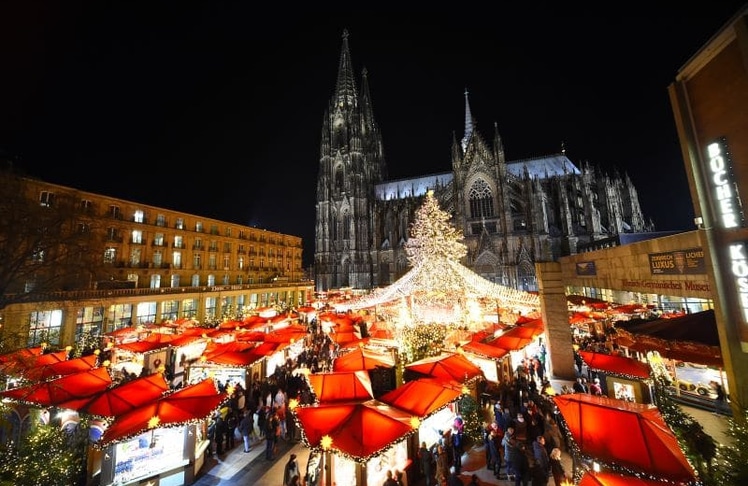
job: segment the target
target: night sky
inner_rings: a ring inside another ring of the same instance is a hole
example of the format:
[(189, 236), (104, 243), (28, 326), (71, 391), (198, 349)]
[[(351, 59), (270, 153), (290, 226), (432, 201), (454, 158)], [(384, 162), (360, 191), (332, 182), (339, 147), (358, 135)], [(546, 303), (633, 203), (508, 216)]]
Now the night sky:
[(644, 214), (661, 230), (694, 230), (692, 206), (667, 91), (679, 69), (739, 10), (743, 2), (665, 2), (669, 8), (650, 2), (598, 3), (599, 9), (549, 7), (535, 1), (522, 8), (494, 3), (489, 11), (469, 3), (447, 9), (372, 9), (344, 12), (321, 6), (313, 11), (291, 11), (290, 4), (277, 7), (250, 2), (54, 2), (14, 0), (0, 6), (0, 150), (25, 172), (52, 182), (162, 207), (304, 237), (304, 265), (312, 263), (315, 195), (323, 115), (335, 87), (343, 30), (347, 28), (354, 69), (368, 69), (375, 116), (381, 129), (391, 179), (449, 171), (452, 136), (464, 135), (464, 89), (468, 89), (478, 131), (490, 142), (495, 122), (502, 136), (508, 161), (557, 153), (565, 142), (568, 156), (579, 165), (586, 161), (609, 173), (628, 174), (637, 186)]

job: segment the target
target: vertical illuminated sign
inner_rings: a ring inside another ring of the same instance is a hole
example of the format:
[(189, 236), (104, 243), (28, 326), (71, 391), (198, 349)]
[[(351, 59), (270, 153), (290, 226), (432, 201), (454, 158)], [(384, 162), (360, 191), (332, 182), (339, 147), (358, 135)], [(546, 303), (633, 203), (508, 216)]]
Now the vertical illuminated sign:
[[(726, 141), (723, 137), (707, 145), (706, 150), (709, 175), (709, 182), (714, 211), (714, 217), (715, 225), (727, 230), (742, 228), (744, 224), (744, 217), (738, 189), (732, 169), (732, 163)], [(742, 322), (739, 328), (739, 334), (742, 342), (748, 342), (748, 247), (745, 242), (733, 242), (728, 244), (726, 250), (728, 258), (729, 270), (734, 283), (737, 296), (737, 304), (741, 310)]]
[(715, 220), (719, 222), (722, 227), (728, 229), (742, 227), (744, 222), (742, 206), (732, 170), (732, 164), (724, 137), (707, 145), (707, 152), (710, 184), (715, 211)]

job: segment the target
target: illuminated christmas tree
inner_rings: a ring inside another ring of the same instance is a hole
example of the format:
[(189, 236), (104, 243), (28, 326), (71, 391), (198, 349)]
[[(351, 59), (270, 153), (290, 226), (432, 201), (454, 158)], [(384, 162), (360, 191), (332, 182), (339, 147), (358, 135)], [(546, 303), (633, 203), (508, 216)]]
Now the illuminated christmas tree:
[(460, 231), (450, 224), (450, 215), (441, 209), (432, 191), (429, 191), (423, 204), (417, 211), (411, 228), (410, 237), (404, 246), (411, 266), (415, 267), (423, 263), (432, 265), (442, 263), (446, 259), (456, 263), (467, 254), (467, 247), (462, 243), (463, 237)]

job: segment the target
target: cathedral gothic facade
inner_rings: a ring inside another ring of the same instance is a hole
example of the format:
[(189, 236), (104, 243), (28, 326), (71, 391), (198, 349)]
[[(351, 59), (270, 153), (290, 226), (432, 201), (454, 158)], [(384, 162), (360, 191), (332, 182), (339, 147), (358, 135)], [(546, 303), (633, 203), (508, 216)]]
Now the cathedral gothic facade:
[(537, 291), (534, 263), (576, 253), (580, 245), (626, 233), (654, 231), (653, 224), (645, 222), (635, 188), (629, 178), (604, 174), (588, 164), (578, 168), (564, 153), (507, 162), (498, 130), (494, 125), (491, 144), (476, 129), (466, 91), (464, 137), (452, 139), (452, 172), (425, 175), (408, 179), (388, 180), (381, 133), (374, 117), (366, 70), (361, 75), (360, 90), (352, 67), (347, 32), (344, 32), (336, 86), (323, 120), (317, 188), (314, 266), (316, 291), (347, 287), (368, 289), (390, 285), (409, 269), (404, 247), (415, 212), (428, 190), (433, 190), (442, 209), (452, 214), (454, 226), (462, 231), (468, 251), (462, 263), (488, 280), (522, 290)]

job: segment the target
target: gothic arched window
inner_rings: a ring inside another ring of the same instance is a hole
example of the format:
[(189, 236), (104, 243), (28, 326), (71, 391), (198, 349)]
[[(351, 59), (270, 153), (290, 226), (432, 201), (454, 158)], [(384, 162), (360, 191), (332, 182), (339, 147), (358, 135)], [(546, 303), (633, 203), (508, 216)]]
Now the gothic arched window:
[(336, 169), (334, 179), (335, 188), (338, 193), (345, 191), (345, 184), (344, 186), (345, 179), (344, 174), (344, 170), (342, 166), (338, 166)]
[(493, 199), (491, 190), (487, 183), (482, 179), (478, 179), (472, 186), (469, 192), (468, 196), (470, 207), (470, 214), (471, 218), (476, 218), (493, 217), (494, 215)]
[(351, 219), (350, 215), (346, 210), (343, 215), (343, 222), (342, 220), (343, 227), (342, 229), (343, 239), (350, 239), (350, 227)]
[(331, 230), (331, 239), (334, 241), (338, 239), (338, 233), (339, 235), (338, 226), (338, 219), (334, 213), (332, 216), (331, 226), (330, 224)]

